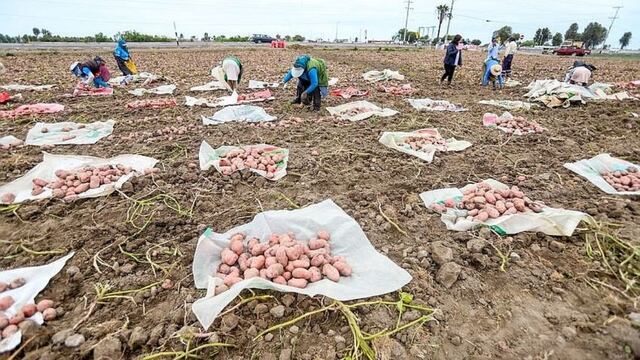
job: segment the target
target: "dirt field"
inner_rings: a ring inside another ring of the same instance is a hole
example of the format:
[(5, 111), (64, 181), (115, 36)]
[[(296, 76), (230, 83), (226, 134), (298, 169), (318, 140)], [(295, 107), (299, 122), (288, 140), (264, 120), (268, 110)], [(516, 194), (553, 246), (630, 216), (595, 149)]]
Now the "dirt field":
[[(637, 309), (631, 299), (618, 291), (598, 285), (593, 279), (620, 287), (600, 262), (592, 262), (585, 254), (584, 238), (579, 234), (562, 239), (529, 232), (501, 238), (484, 231), (463, 234), (446, 230), (438, 215), (428, 211), (418, 197), (420, 192), (493, 178), (518, 185), (533, 198), (555, 207), (583, 211), (599, 219), (622, 224), (621, 237), (637, 241), (640, 237), (640, 199), (609, 196), (561, 165), (603, 153), (638, 163), (640, 159), (639, 123), (628, 112), (640, 112), (639, 102), (592, 103), (568, 109), (535, 109), (524, 114), (549, 130), (539, 135), (515, 137), (482, 126), (482, 113), (503, 110), (477, 104), (480, 99), (522, 100), (523, 87), (495, 91), (479, 87), (482, 53), (467, 53), (451, 88), (438, 85), (443, 53), (416, 51), (254, 49), (233, 51), (245, 62), (244, 89), (249, 79), (278, 81), (300, 51), (326, 59), (331, 76), (340, 78), (339, 86), (353, 85), (373, 89), (368, 101), (400, 111), (397, 116), (354, 123), (329, 119), (324, 107), (348, 102), (340, 98), (328, 98), (320, 115), (288, 105), (295, 89), (275, 89), (276, 100), (263, 104), (268, 113), (283, 119), (298, 115), (307, 121), (289, 127), (258, 128), (236, 123), (203, 127), (169, 141), (121, 140), (132, 131), (153, 131), (174, 125), (201, 124), (200, 116), (214, 113), (214, 109), (178, 107), (162, 110), (125, 110), (124, 105), (135, 97), (118, 88), (114, 97), (68, 98), (75, 82), (68, 73), (68, 65), (93, 53), (18, 53), (0, 58), (10, 71), (0, 77), (0, 83), (57, 84), (55, 92), (23, 93), (25, 103), (56, 102), (66, 105), (64, 113), (0, 122), (0, 135), (23, 137), (34, 122), (116, 120), (112, 139), (89, 146), (57, 146), (49, 152), (107, 157), (131, 152), (160, 159), (161, 173), (132, 180), (123, 191), (136, 200), (166, 193), (193, 214), (178, 214), (161, 202), (151, 204), (134, 224), (150, 223), (141, 231), (125, 220), (132, 201), (120, 195), (65, 203), (55, 200), (24, 204), (13, 214), (1, 215), (0, 234), (4, 247), (1, 269), (44, 264), (72, 250), (77, 253), (40, 295), (54, 299), (63, 316), (45, 324), (15, 358), (38, 359), (94, 358), (99, 353), (112, 358), (137, 358), (163, 351), (182, 351), (187, 347), (174, 333), (186, 326), (200, 327), (189, 306), (206, 292), (195, 289), (190, 268), (197, 239), (207, 226), (219, 232), (247, 222), (262, 209), (292, 209), (292, 203), (302, 206), (330, 198), (357, 220), (375, 247), (410, 272), (414, 279), (402, 290), (414, 295), (415, 301), (437, 309), (434, 320), (373, 343), (380, 359), (629, 359), (640, 356), (640, 332), (626, 317)], [(340, 359), (353, 344), (346, 320), (337, 312), (315, 316), (273, 334), (273, 338), (251, 341), (258, 331), (321, 306), (329, 300), (257, 291), (276, 298), (246, 303), (218, 320), (206, 332), (214, 333), (188, 345), (192, 348), (212, 340), (232, 344), (236, 347), (219, 350), (218, 359)], [(188, 166), (198, 162), (198, 149), (203, 139), (216, 147), (222, 145), (266, 143), (291, 149), (287, 176), (275, 183), (247, 173), (224, 177), (214, 171), (200, 172)], [(140, 70), (168, 76), (178, 87), (176, 98), (181, 104), (190, 87), (210, 81), (209, 70), (226, 51), (141, 51), (133, 54)], [(436, 126), (444, 136), (472, 141), (473, 147), (458, 153), (438, 153), (431, 165), (382, 146), (377, 140), (383, 131), (407, 131)], [(470, 110), (462, 113), (418, 113), (401, 97), (380, 93), (362, 80), (362, 72), (386, 68), (399, 70), (417, 90), (415, 98), (427, 97), (461, 103)], [(532, 80), (562, 76), (574, 59), (547, 56), (515, 55), (514, 77), (525, 85)], [(42, 160), (40, 147), (24, 147), (0, 153), (0, 183), (18, 178)], [(594, 58), (596, 81), (609, 82), (640, 79), (639, 62)], [(449, 289), (434, 280), (439, 267), (431, 256), (434, 241), (453, 250), (453, 261), (463, 267), (457, 282)], [(384, 308), (365, 307), (356, 311), (364, 330), (371, 332), (396, 325), (395, 313)], [(130, 294), (135, 299), (111, 299), (93, 306), (96, 284), (111, 284), (113, 291), (155, 287)], [(75, 330), (87, 339), (77, 349), (54, 343), (54, 334), (70, 329), (90, 314)], [(483, 236), (493, 243), (476, 252), (467, 249), (467, 241)], [(495, 249), (510, 256), (505, 272), (500, 271), (501, 259)], [(401, 234), (380, 214), (379, 203), (384, 213), (409, 235)], [(175, 284), (167, 291), (155, 284), (169, 277)], [(116, 76), (117, 69), (110, 54), (100, 53)], [(283, 303), (286, 311), (281, 318), (268, 311)], [(204, 349), (197, 354), (209, 359), (214, 349)], [(382, 297), (395, 302), (397, 293)]]

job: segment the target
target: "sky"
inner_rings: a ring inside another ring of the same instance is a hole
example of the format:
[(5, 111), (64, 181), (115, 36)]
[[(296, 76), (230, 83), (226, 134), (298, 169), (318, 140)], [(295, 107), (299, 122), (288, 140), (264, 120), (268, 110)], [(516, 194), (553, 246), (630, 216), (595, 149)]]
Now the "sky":
[[(200, 38), (206, 31), (211, 35), (249, 35), (256, 33), (272, 35), (299, 34), (311, 39), (333, 40), (336, 36), (341, 39), (363, 38), (366, 30), (368, 40), (386, 40), (404, 26), (406, 13), (406, 0), (321, 0), (313, 1), (291, 0), (116, 0), (87, 1), (68, 0), (0, 0), (0, 33), (15, 35), (33, 32), (32, 27), (45, 28), (55, 34), (74, 36), (91, 35), (101, 32), (109, 36), (128, 29), (151, 34), (173, 36), (173, 20), (179, 32), (188, 37), (195, 35)], [(640, 0), (455, 0), (449, 33), (460, 33), (465, 38), (488, 42), (493, 31), (507, 24), (530, 40), (538, 27), (549, 27), (552, 32), (564, 33), (571, 23), (578, 22), (581, 31), (589, 22), (596, 21), (608, 28), (615, 11), (614, 6), (622, 6), (607, 42), (617, 48), (619, 39), (626, 30), (634, 33), (629, 48), (640, 48)], [(414, 31), (421, 27), (437, 26), (435, 7), (443, 2), (451, 6), (451, 0), (412, 0), (407, 27)], [(447, 31), (444, 21), (441, 37)]]

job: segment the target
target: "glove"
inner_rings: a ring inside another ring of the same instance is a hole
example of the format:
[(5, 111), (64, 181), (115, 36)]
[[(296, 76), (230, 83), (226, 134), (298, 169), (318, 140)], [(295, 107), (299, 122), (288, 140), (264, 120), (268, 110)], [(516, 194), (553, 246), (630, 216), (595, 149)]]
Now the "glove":
[(307, 92), (303, 92), (301, 95), (301, 100), (302, 104), (307, 105), (311, 104), (310, 103), (310, 98), (308, 93)]

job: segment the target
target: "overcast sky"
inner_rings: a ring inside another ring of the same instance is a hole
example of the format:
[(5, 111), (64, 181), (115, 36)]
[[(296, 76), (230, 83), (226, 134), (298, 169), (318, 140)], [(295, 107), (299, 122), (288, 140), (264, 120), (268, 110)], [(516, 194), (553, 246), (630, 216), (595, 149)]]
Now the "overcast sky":
[[(0, 33), (16, 35), (31, 32), (33, 27), (44, 28), (58, 35), (91, 35), (101, 31), (109, 36), (121, 31), (134, 29), (140, 32), (173, 35), (173, 20), (177, 25), (178, 32), (188, 37), (194, 35), (201, 37), (205, 31), (212, 35), (249, 35), (253, 33), (265, 33), (271, 35), (300, 34), (308, 38), (334, 39), (338, 30), (338, 38), (363, 38), (366, 28), (369, 39), (388, 39), (404, 25), (406, 3), (401, 0), (321, 0), (313, 1), (291, 0), (110, 0), (93, 1), (65, 0), (0, 0)], [(596, 21), (608, 28), (615, 11), (612, 6), (623, 5), (607, 42), (618, 47), (618, 40), (625, 31), (633, 32), (630, 48), (640, 48), (640, 0), (455, 0), (450, 33), (461, 33), (465, 38), (489, 41), (492, 31), (506, 24), (531, 39), (538, 27), (549, 27), (551, 31), (564, 33), (572, 22), (578, 22), (581, 31), (590, 21)], [(442, 3), (450, 4), (452, 0), (414, 0), (409, 17), (409, 30), (436, 25), (435, 7)], [(444, 23), (442, 33), (447, 29)]]

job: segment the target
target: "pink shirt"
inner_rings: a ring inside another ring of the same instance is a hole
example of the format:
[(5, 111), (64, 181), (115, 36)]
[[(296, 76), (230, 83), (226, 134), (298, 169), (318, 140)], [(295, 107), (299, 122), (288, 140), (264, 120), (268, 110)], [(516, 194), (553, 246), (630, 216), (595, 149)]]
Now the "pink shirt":
[(579, 84), (588, 83), (591, 75), (591, 71), (585, 67), (581, 66), (574, 69), (570, 79), (574, 82)]

